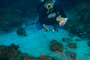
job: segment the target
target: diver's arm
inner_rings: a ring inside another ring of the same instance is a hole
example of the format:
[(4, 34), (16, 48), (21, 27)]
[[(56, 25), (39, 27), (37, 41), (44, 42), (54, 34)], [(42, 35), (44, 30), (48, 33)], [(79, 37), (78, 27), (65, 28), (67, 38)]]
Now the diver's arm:
[(61, 17), (66, 18), (67, 17), (63, 9), (60, 5), (56, 4), (56, 7), (58, 11), (61, 16)]
[(50, 18), (46, 18), (48, 17), (41, 16), (40, 19), (40, 23), (43, 24), (50, 25), (55, 23), (56, 21), (56, 17)]

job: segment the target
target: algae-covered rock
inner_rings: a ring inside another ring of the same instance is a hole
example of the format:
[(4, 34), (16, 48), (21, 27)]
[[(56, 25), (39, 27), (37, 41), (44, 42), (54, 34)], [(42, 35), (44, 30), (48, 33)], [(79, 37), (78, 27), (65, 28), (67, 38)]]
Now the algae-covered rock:
[(64, 29), (70, 30), (71, 29), (77, 29), (75, 30), (79, 29), (84, 31), (88, 34), (87, 35), (86, 37), (90, 39), (90, 27), (89, 29), (90, 25), (90, 4), (86, 3), (82, 3), (77, 5), (71, 9), (68, 15), (69, 21), (68, 19), (66, 26), (65, 24)]
[(47, 56), (42, 56), (44, 57), (39, 57), (38, 60), (57, 60), (55, 58)]
[(6, 60), (5, 56), (1, 56), (0, 54), (0, 60)]
[(52, 40), (51, 43), (50, 49), (53, 51), (56, 51), (63, 52), (63, 45), (62, 44), (57, 42), (56, 40)]
[(90, 20), (89, 21), (90, 17), (90, 13), (89, 15), (90, 8), (90, 4), (84, 3), (80, 4), (79, 4), (74, 7), (73, 8), (69, 13), (70, 14), (69, 17), (68, 24), (66, 26), (70, 28), (75, 28), (73, 29), (78, 28), (82, 29), (85, 25), (89, 24)]
[(69, 33), (69, 37), (73, 38), (75, 35), (71, 33)]
[(65, 53), (67, 57), (72, 58), (70, 59), (76, 60), (76, 54), (74, 52), (66, 51)]
[(19, 46), (14, 44), (13, 42), (10, 46), (7, 46), (12, 49), (18, 50)]
[(68, 43), (68, 47), (72, 49), (78, 48), (77, 47), (76, 43)]
[(11, 46), (2, 46), (4, 45), (0, 46), (0, 60), (57, 60), (52, 57), (48, 56), (41, 56), (37, 57), (29, 56), (28, 54), (20, 52), (18, 49), (18, 46), (14, 44), (9, 45)]
[(62, 41), (68, 43), (72, 42), (73, 40), (69, 38), (62, 38)]
[(87, 43), (90, 48), (90, 41)]
[(0, 30), (5, 31), (11, 31), (12, 29), (12, 28), (20, 26), (22, 23), (22, 21), (18, 14), (17, 14), (15, 10), (7, 8), (4, 8), (0, 9)]
[(82, 39), (75, 39), (75, 41), (82, 41)]
[(24, 28), (21, 27), (17, 29), (16, 33), (21, 36), (27, 36), (26, 32)]
[(75, 53), (71, 53), (70, 56), (71, 59), (76, 60), (76, 54)]

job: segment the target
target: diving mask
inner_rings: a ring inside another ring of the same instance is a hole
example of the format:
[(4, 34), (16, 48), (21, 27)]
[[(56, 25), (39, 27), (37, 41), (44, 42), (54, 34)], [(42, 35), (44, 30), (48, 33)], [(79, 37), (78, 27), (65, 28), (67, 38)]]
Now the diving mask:
[(48, 1), (45, 3), (45, 7), (48, 9), (49, 8), (53, 8), (53, 2), (52, 1)]

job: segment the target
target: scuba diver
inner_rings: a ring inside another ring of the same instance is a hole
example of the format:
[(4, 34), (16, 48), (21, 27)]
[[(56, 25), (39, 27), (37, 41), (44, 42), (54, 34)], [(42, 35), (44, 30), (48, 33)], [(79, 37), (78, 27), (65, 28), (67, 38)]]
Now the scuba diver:
[(39, 6), (38, 9), (39, 17), (39, 21), (36, 25), (36, 27), (38, 30), (42, 30), (41, 29), (47, 32), (49, 29), (47, 26), (48, 25), (52, 25), (54, 27), (52, 31), (54, 31), (52, 32), (56, 31), (56, 28), (60, 28), (65, 25), (68, 19), (67, 17), (66, 19), (66, 16), (62, 8), (63, 7), (61, 7), (55, 3), (54, 4), (53, 0), (44, 0), (44, 2), (40, 4), (43, 6)]

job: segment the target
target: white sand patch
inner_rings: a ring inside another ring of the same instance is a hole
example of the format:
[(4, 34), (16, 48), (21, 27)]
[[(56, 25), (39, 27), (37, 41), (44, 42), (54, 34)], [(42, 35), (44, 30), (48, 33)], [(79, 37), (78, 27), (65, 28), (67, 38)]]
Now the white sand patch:
[[(62, 41), (62, 38), (70, 38), (69, 35), (69, 33), (65, 30), (61, 29), (60, 28), (58, 32), (53, 32), (51, 31), (45, 32), (41, 30), (38, 31), (35, 27), (35, 25), (31, 25), (33, 26), (27, 27), (26, 32), (27, 32), (27, 36), (26, 37), (20, 36), (17, 35), (15, 30), (14, 32), (0, 35), (0, 45), (4, 45), (8, 46), (13, 43), (17, 45), (19, 45), (20, 48), (18, 49), (21, 50), (23, 52), (24, 52), (35, 57), (39, 57), (42, 53), (45, 55), (51, 56), (56, 58), (58, 60), (70, 60), (70, 58), (67, 58), (65, 54), (65, 51), (68, 51), (75, 52), (77, 56), (77, 60), (90, 60), (90, 55), (89, 57), (90, 51), (90, 49), (87, 45), (87, 40), (77, 41), (79, 42), (73, 41), (77, 44), (77, 48), (76, 49), (72, 49), (68, 48), (67, 43)], [(50, 49), (50, 43), (52, 40), (56, 40), (60, 43), (63, 44), (64, 48), (63, 52), (62, 53), (58, 52), (52, 52)], [(76, 37), (72, 38), (72, 40), (78, 39), (78, 37), (74, 36)], [(64, 49), (67, 48), (69, 49)]]

